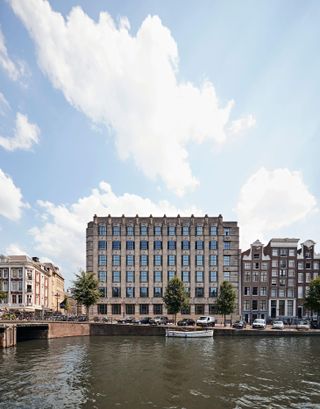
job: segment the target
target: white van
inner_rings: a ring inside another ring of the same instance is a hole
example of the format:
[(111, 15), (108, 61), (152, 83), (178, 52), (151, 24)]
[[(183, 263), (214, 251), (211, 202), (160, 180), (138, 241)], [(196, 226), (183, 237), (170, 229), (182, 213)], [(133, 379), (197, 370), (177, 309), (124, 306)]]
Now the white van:
[(211, 316), (200, 316), (196, 323), (199, 326), (215, 326), (215, 318)]

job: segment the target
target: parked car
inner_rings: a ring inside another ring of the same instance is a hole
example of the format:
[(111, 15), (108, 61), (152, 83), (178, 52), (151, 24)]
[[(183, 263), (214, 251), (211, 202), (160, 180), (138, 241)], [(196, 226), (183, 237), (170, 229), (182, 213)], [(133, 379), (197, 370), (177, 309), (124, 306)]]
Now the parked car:
[(145, 317), (140, 320), (140, 324), (152, 324), (152, 318), (150, 317)]
[(246, 328), (246, 322), (242, 320), (237, 320), (239, 321), (235, 321), (233, 325), (232, 324), (233, 328), (239, 329), (243, 329)]
[(134, 319), (134, 317), (128, 316), (129, 317), (125, 317), (121, 319), (117, 320), (117, 323), (125, 324), (129, 324), (133, 323)]
[(306, 320), (302, 320), (298, 321), (298, 322), (296, 326), (296, 329), (301, 330), (308, 330), (310, 329), (310, 325), (308, 321)]
[(315, 329), (320, 329), (320, 319), (319, 321), (317, 320), (312, 320), (310, 323), (310, 328)]
[(275, 320), (277, 321), (274, 321), (272, 325), (272, 329), (276, 329), (283, 330), (284, 328), (284, 322), (280, 320)]
[(255, 319), (252, 324), (252, 328), (263, 329), (267, 328), (266, 327), (266, 320), (264, 319)]
[(197, 325), (200, 326), (215, 326), (215, 317), (209, 316), (201, 316), (196, 322)]
[(164, 316), (157, 316), (152, 319), (151, 320), (151, 324), (160, 325), (166, 325), (168, 322), (168, 317)]
[(195, 321), (193, 319), (187, 318), (185, 318), (183, 319), (179, 321), (178, 321), (177, 325), (180, 326), (193, 326), (195, 325)]

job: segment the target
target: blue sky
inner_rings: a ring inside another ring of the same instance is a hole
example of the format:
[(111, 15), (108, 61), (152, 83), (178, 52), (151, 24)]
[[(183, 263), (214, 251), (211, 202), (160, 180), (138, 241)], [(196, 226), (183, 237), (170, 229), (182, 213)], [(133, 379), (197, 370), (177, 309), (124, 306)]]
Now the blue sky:
[(0, 253), (10, 254), (22, 252), (51, 260), (60, 266), (68, 282), (84, 263), (85, 228), (94, 213), (119, 215), (148, 214), (223, 214), (225, 219), (238, 220), (241, 228), (241, 248), (245, 248), (257, 238), (266, 242), (272, 237), (278, 236), (319, 239), (319, 147), (320, 51), (320, 6), (318, 1), (121, 1), (73, 1), (13, 0), (0, 3)]

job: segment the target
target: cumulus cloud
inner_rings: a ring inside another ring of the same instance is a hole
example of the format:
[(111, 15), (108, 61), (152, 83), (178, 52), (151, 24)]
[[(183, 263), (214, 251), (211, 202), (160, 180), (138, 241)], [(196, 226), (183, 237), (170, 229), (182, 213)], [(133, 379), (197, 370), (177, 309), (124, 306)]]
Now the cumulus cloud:
[(121, 216), (123, 213), (127, 216), (133, 216), (138, 214), (159, 216), (165, 214), (173, 214), (190, 215), (195, 212), (199, 214), (200, 210), (193, 207), (186, 209), (178, 209), (167, 201), (154, 202), (149, 199), (133, 194), (126, 193), (122, 195), (118, 196), (113, 192), (111, 186), (105, 182), (101, 182), (98, 188), (93, 189), (90, 195), (79, 199), (78, 201), (68, 206), (63, 204), (57, 205), (47, 201), (38, 201), (40, 212), (41, 225), (31, 229), (30, 232), (35, 242), (35, 249), (45, 256), (50, 257), (57, 263), (63, 266), (69, 263), (68, 268), (64, 270), (72, 269), (71, 273), (76, 273), (79, 267), (85, 268), (85, 231), (87, 223), (92, 220), (94, 214), (103, 215)]
[(16, 221), (20, 219), (23, 207), (29, 206), (25, 203), (24, 204), (20, 188), (16, 187), (12, 179), (7, 175), (0, 169), (0, 215), (5, 217), (11, 220)]
[(213, 84), (207, 80), (200, 86), (178, 80), (179, 66), (177, 45), (168, 28), (164, 26), (158, 16), (149, 16), (145, 19), (135, 35), (131, 34), (128, 19), (122, 18), (117, 26), (110, 15), (105, 12), (100, 13), (98, 22), (93, 21), (80, 7), (73, 8), (66, 19), (60, 13), (53, 11), (47, 0), (11, 0), (12, 8), (27, 28), (36, 45), (39, 65), (55, 87), (62, 91), (67, 101), (90, 118), (94, 123), (106, 125), (114, 130), (115, 143), (121, 160), (132, 158), (139, 169), (149, 178), (153, 180), (161, 178), (168, 188), (181, 195), (188, 189), (192, 189), (199, 183), (192, 173), (188, 157), (187, 145), (191, 143), (202, 143), (206, 141), (217, 144), (225, 143), (227, 137), (226, 132), (233, 101), (227, 102), (224, 106), (220, 104)]
[(13, 137), (4, 137), (0, 135), (0, 146), (7, 150), (12, 151), (17, 149), (28, 150), (32, 148), (33, 144), (37, 144), (39, 141), (40, 129), (36, 124), (30, 123), (27, 116), (22, 114), (18, 112), (16, 115), (15, 128)]
[(243, 248), (247, 248), (255, 239), (265, 237), (269, 239), (268, 234), (275, 233), (280, 229), (291, 225), (302, 220), (313, 213), (317, 210), (317, 203), (315, 198), (309, 190), (303, 180), (302, 174), (297, 171), (291, 171), (286, 168), (281, 168), (273, 170), (268, 170), (262, 167), (249, 178), (241, 188), (236, 210), (241, 230), (241, 244)]
[(255, 117), (251, 114), (248, 115), (248, 116), (240, 118), (231, 122), (229, 129), (230, 134), (236, 135), (246, 130), (255, 126), (256, 125), (256, 121)]
[(27, 251), (20, 246), (19, 244), (15, 243), (11, 243), (6, 247), (5, 252), (6, 255), (28, 255)]
[(0, 27), (0, 65), (4, 69), (11, 79), (15, 81), (19, 79), (20, 79), (23, 74), (24, 71), (22, 63), (18, 64), (14, 63), (10, 57), (9, 57), (5, 42), (5, 38)]

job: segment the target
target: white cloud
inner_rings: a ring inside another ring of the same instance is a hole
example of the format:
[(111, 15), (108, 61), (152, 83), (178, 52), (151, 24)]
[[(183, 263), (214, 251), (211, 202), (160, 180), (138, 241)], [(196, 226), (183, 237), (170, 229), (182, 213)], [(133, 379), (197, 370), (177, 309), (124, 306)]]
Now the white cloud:
[(236, 210), (241, 230), (241, 245), (244, 250), (256, 239), (270, 238), (270, 234), (276, 234), (281, 229), (303, 220), (317, 211), (317, 203), (315, 198), (310, 192), (308, 188), (305, 184), (301, 173), (297, 171), (291, 171), (286, 168), (281, 168), (273, 170), (268, 170), (262, 167), (250, 177), (242, 187), (240, 193)]
[(231, 124), (228, 130), (231, 134), (235, 135), (240, 133), (255, 126), (256, 124), (256, 120), (252, 114), (249, 114), (248, 116), (240, 118), (231, 122)]
[(16, 221), (20, 219), (23, 206), (24, 207), (28, 207), (27, 203), (23, 203), (22, 196), (20, 189), (16, 187), (10, 176), (6, 175), (0, 168), (0, 215), (12, 220)]
[(36, 124), (30, 123), (27, 116), (22, 114), (18, 112), (16, 115), (15, 129), (13, 138), (0, 136), (0, 144), (4, 149), (12, 151), (18, 149), (26, 150), (30, 150), (34, 144), (39, 142), (40, 129)]
[(64, 270), (71, 274), (76, 273), (79, 267), (85, 268), (85, 231), (87, 223), (92, 220), (94, 214), (103, 215), (121, 216), (123, 213), (127, 216), (134, 216), (138, 214), (159, 216), (165, 214), (169, 215), (176, 214), (186, 215), (199, 214), (200, 210), (195, 208), (184, 209), (180, 210), (175, 207), (166, 201), (154, 202), (149, 199), (133, 194), (126, 193), (122, 195), (118, 196), (113, 192), (111, 186), (105, 182), (100, 182), (99, 188), (93, 189), (90, 195), (79, 199), (78, 201), (70, 205), (56, 205), (50, 202), (39, 200), (40, 212), (41, 226), (32, 228), (30, 232), (35, 242), (35, 249), (42, 254), (53, 259), (55, 262), (64, 267)]
[(6, 255), (28, 255), (28, 252), (19, 245), (20, 244), (15, 243), (11, 243), (6, 247), (5, 252)]
[(121, 160), (132, 158), (136, 165), (148, 178), (155, 180), (160, 177), (170, 189), (181, 195), (188, 189), (192, 189), (199, 183), (192, 173), (188, 158), (187, 145), (192, 142), (201, 143), (208, 141), (219, 145), (226, 141), (226, 132), (233, 101), (221, 106), (212, 83), (207, 81), (198, 87), (189, 82), (178, 81), (179, 66), (177, 45), (168, 28), (164, 26), (158, 16), (149, 16), (145, 19), (135, 35), (131, 34), (128, 19), (122, 19), (117, 27), (110, 15), (105, 12), (100, 13), (98, 22), (93, 21), (80, 7), (73, 8), (66, 19), (59, 13), (53, 11), (48, 1), (38, 0), (11, 0), (12, 8), (27, 28), (36, 45), (39, 65), (55, 87), (61, 90), (68, 102), (81, 111), (97, 124), (105, 124), (114, 130), (115, 143)]
[(4, 69), (11, 79), (15, 81), (19, 79), (23, 74), (24, 70), (22, 64), (16, 64), (10, 59), (5, 43), (5, 39), (0, 27), (0, 65)]
[(0, 115), (5, 115), (5, 112), (10, 109), (10, 106), (4, 95), (0, 92)]

